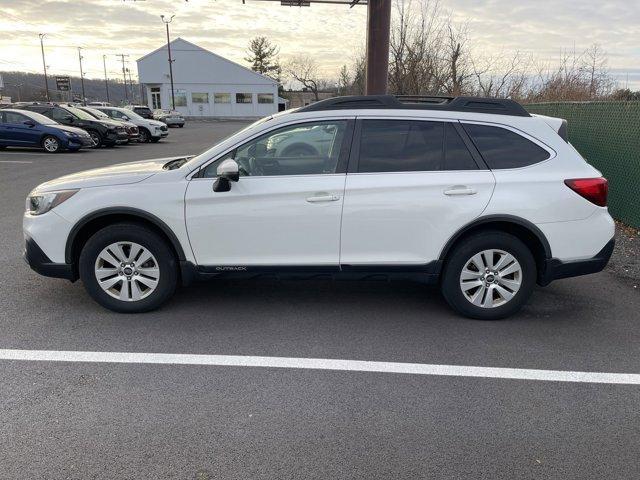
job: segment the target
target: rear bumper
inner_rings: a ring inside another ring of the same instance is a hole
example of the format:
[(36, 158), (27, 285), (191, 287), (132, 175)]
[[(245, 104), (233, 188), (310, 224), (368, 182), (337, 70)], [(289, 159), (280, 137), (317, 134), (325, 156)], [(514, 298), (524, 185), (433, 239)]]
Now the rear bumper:
[(52, 262), (33, 239), (25, 234), (25, 242), (23, 254), (24, 259), (31, 269), (43, 276), (66, 279), (72, 281), (78, 280), (72, 265)]
[(542, 273), (537, 282), (543, 286), (547, 285), (554, 280), (584, 275), (599, 272), (603, 270), (609, 261), (613, 252), (615, 244), (615, 240), (613, 237), (594, 257), (582, 260), (564, 261), (555, 258), (547, 259)]

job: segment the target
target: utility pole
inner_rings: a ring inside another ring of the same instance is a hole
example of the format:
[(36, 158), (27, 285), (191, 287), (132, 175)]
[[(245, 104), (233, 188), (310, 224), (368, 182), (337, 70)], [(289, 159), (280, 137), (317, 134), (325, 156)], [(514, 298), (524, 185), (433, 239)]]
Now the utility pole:
[(174, 81), (173, 83), (172, 65), (173, 61), (171, 57), (170, 41), (169, 34), (169, 25), (174, 17), (175, 15), (171, 16), (168, 21), (165, 19), (164, 15), (161, 15), (161, 19), (166, 26), (167, 46), (168, 50), (168, 57), (170, 78), (171, 88), (172, 110), (175, 110)]
[(129, 84), (131, 89), (131, 93), (132, 101), (135, 105), (136, 102), (136, 97), (135, 92), (133, 86), (131, 74), (131, 70), (129, 69), (127, 69), (127, 73), (129, 74)]
[(47, 101), (51, 101), (50, 100), (48, 85), (48, 81), (47, 70), (45, 61), (45, 57), (43, 43), (43, 38), (47, 35), (43, 33), (39, 34), (39, 35), (41, 46), (42, 57), (44, 73), (45, 85), (46, 97)]
[(127, 54), (117, 54), (115, 55), (120, 57), (122, 62), (122, 70), (124, 82), (125, 103), (128, 103), (127, 82), (126, 79), (125, 60), (125, 56), (126, 57), (130, 56)]
[(80, 73), (82, 92), (82, 104), (85, 105), (86, 101), (85, 91), (84, 80), (82, 65), (82, 60), (83, 58), (81, 54), (81, 47), (78, 47), (79, 64), (80, 68)]
[(110, 102), (109, 97), (109, 91), (107, 74), (106, 65), (106, 55), (103, 55), (103, 64), (105, 79), (106, 99), (108, 104)]

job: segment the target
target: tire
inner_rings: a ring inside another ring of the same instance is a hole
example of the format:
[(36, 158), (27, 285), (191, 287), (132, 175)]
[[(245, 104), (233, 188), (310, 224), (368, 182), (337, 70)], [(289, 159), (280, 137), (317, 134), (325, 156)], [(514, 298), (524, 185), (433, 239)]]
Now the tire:
[(150, 138), (151, 143), (157, 143), (159, 142), (161, 138), (159, 137), (151, 137), (151, 140)]
[(141, 143), (147, 143), (150, 141), (151, 137), (150, 133), (147, 129), (143, 128), (139, 128), (139, 140), (137, 140)]
[(91, 148), (95, 149), (100, 147), (103, 143), (101, 134), (100, 133), (94, 130), (90, 130), (86, 131), (88, 132), (92, 139), (94, 143), (90, 148)]
[(184, 124), (178, 124), (179, 129), (180, 128), (183, 128), (184, 126)]
[[(141, 225), (130, 223), (120, 223), (105, 227), (90, 237), (82, 249), (79, 260), (79, 274), (88, 293), (98, 304), (113, 311), (124, 313), (137, 313), (150, 311), (159, 307), (171, 297), (175, 291), (178, 278), (176, 258), (172, 250), (165, 240), (153, 231)], [(100, 283), (97, 276), (101, 276)]]
[(60, 140), (56, 137), (52, 135), (46, 135), (42, 140), (41, 144), (45, 152), (54, 154), (59, 152), (63, 149), (60, 144)]
[[(453, 309), (466, 317), (482, 320), (496, 320), (505, 318), (518, 312), (528, 300), (534, 288), (537, 273), (535, 260), (530, 250), (523, 242), (513, 235), (498, 231), (484, 231), (466, 238), (456, 246), (448, 256), (445, 262), (441, 286), (442, 295)], [(487, 274), (487, 267), (491, 268)]]

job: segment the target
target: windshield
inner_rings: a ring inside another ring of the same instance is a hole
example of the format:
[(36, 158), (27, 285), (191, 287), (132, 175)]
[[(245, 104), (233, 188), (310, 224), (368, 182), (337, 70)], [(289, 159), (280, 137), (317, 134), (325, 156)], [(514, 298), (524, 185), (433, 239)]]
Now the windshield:
[(20, 113), (24, 114), (23, 115), (27, 116), (36, 122), (43, 125), (56, 125), (59, 123), (41, 114), (35, 112), (29, 111), (22, 111), (21, 109)]
[(272, 116), (268, 116), (260, 119), (253, 123), (238, 131), (232, 133), (221, 139), (217, 142), (210, 148), (203, 152), (189, 159), (185, 164), (190, 164), (199, 160), (206, 160), (210, 159), (212, 154), (212, 150), (216, 148), (220, 144), (225, 141), (235, 136), (243, 133), (250, 129), (255, 127), (272, 119)]
[(80, 109), (75, 107), (65, 106), (64, 108), (75, 115), (76, 116), (81, 119), (88, 120), (95, 120), (95, 118), (93, 117), (88, 113)]
[(118, 111), (125, 114), (125, 115), (131, 119), (133, 118), (136, 119), (141, 120), (145, 120), (144, 118), (139, 115), (135, 112), (131, 110), (125, 109), (119, 109)]
[(83, 110), (87, 111), (90, 114), (99, 119), (110, 119), (110, 117), (103, 112), (99, 110), (91, 108), (85, 107)]

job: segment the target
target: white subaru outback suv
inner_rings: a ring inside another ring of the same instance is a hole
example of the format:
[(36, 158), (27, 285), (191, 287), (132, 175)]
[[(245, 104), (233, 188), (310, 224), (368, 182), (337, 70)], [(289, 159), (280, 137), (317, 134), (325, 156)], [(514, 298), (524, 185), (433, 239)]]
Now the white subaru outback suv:
[[(544, 286), (556, 279), (597, 272), (607, 264), (614, 246), (614, 223), (606, 208), (607, 182), (566, 140), (566, 123), (560, 119), (529, 115), (519, 103), (504, 99), (367, 96), (330, 99), (260, 120), (197, 156), (128, 163), (69, 175), (39, 185), (28, 195), (24, 219), (25, 259), (33, 269), (43, 275), (83, 281), (88, 293), (102, 306), (120, 312), (140, 312), (155, 309), (170, 298), (178, 284), (187, 285), (195, 279), (253, 277), (266, 274), (297, 278), (325, 275), (347, 278), (398, 278), (439, 284), (446, 301), (459, 313), (476, 319), (499, 319), (514, 313), (526, 303), (536, 283)], [(293, 148), (277, 148), (284, 141)]]

